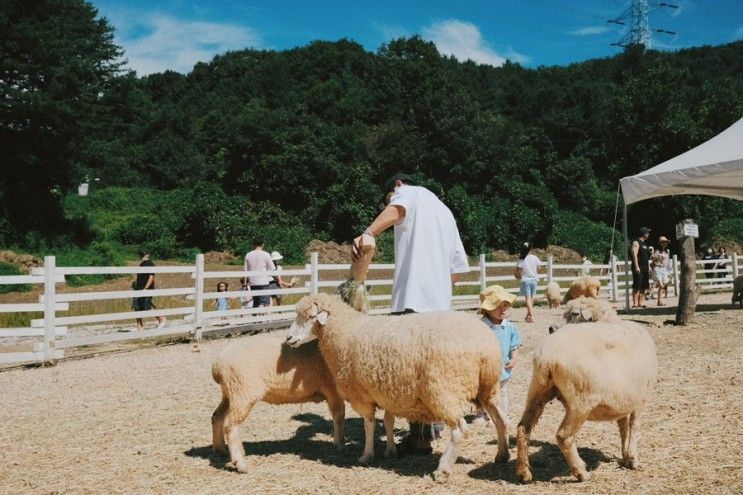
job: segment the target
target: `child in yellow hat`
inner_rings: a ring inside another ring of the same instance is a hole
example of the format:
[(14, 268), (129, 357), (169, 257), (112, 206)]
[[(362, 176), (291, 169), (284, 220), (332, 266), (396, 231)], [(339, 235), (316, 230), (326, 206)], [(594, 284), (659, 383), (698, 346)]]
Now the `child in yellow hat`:
[[(511, 377), (512, 370), (515, 366), (518, 359), (518, 350), (522, 343), (518, 329), (512, 322), (506, 319), (507, 313), (516, 297), (499, 285), (494, 285), (486, 288), (480, 294), (480, 305), (477, 313), (483, 315), (482, 319), (495, 333), (499, 342), (503, 366), (501, 376), (499, 410), (504, 420), (508, 424), (508, 410), (509, 402), (507, 384)], [(485, 411), (478, 409), (476, 423), (486, 423), (488, 419)]]

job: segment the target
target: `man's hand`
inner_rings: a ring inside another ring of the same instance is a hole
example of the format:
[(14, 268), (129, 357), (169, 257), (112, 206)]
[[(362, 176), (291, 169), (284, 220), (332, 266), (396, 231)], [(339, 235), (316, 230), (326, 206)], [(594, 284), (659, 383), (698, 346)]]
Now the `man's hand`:
[(363, 244), (363, 234), (355, 238), (352, 243), (352, 260), (355, 262), (360, 258), (362, 250)]

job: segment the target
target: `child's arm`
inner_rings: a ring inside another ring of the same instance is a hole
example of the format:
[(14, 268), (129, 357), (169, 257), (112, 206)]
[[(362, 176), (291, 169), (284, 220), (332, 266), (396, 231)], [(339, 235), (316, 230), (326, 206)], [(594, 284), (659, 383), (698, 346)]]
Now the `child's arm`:
[(518, 359), (518, 348), (511, 350), (509, 362), (505, 364), (504, 368), (508, 370), (510, 370), (514, 368)]

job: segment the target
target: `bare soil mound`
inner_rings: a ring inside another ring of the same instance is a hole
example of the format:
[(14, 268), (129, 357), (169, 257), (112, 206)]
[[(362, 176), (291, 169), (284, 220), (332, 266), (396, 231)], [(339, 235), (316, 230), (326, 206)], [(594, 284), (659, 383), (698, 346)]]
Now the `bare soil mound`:
[(29, 271), (31, 268), (43, 265), (43, 260), (32, 255), (16, 253), (10, 250), (0, 251), (0, 262), (1, 262), (17, 266), (24, 271)]

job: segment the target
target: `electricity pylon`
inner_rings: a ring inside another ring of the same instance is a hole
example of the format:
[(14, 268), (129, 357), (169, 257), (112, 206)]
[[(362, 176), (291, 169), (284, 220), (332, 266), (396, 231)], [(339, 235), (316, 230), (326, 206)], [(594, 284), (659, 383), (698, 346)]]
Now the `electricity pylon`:
[(654, 32), (659, 33), (675, 35), (676, 32), (663, 29), (650, 29), (648, 17), (651, 10), (655, 10), (663, 8), (679, 9), (678, 5), (662, 2), (649, 4), (647, 0), (633, 0), (631, 5), (621, 15), (606, 22), (625, 26), (628, 20), (630, 23), (630, 30), (617, 42), (610, 44), (613, 46), (620, 46), (626, 48), (633, 45), (642, 45), (647, 48), (650, 48), (652, 44), (652, 35)]

